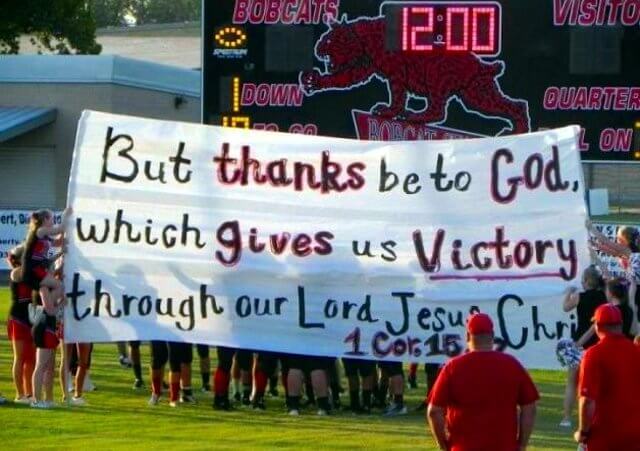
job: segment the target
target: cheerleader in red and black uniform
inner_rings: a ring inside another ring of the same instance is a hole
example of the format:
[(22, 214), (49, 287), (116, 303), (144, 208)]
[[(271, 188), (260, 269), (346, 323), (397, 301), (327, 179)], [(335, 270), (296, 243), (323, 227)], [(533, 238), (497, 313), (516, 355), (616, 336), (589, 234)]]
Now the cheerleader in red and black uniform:
[(24, 250), (23, 246), (17, 246), (10, 251), (7, 261), (12, 271), (10, 276), (11, 304), (7, 326), (9, 339), (12, 343), (14, 356), (12, 372), (16, 391), (16, 396), (14, 402), (22, 404), (29, 404), (33, 393), (32, 378), (35, 362), (35, 348), (31, 333), (31, 324), (29, 320), (28, 306), (32, 299), (32, 288), (26, 284), (18, 282), (20, 261)]
[[(46, 298), (40, 298), (43, 311), (35, 321), (32, 330), (32, 334), (36, 348), (36, 363), (32, 378), (34, 402), (30, 405), (35, 408), (50, 408), (54, 405), (53, 400), (53, 385), (56, 350), (59, 344), (59, 337), (57, 327), (57, 317), (59, 312), (63, 307), (66, 301), (64, 296), (53, 297), (50, 295)], [(56, 293), (56, 289), (51, 292)]]
[(165, 366), (168, 361), (168, 347), (167, 342), (161, 341), (150, 341), (151, 351), (151, 385), (152, 393), (149, 401), (149, 405), (154, 406), (158, 404), (162, 395), (164, 380), (164, 370)]
[(34, 301), (40, 301), (43, 309), (38, 321), (33, 324), (32, 331), (33, 338), (36, 346), (36, 363), (32, 378), (34, 402), (30, 405), (37, 408), (50, 408), (53, 404), (53, 378), (55, 362), (55, 351), (59, 343), (56, 329), (57, 325), (56, 315), (65, 303), (64, 290), (62, 284), (50, 267), (52, 262), (58, 258), (61, 254), (53, 258), (49, 255), (52, 245), (62, 246), (63, 242), (62, 236), (72, 209), (68, 208), (63, 212), (61, 225), (54, 225), (54, 220), (52, 212), (48, 210), (40, 210), (32, 213), (22, 258), (21, 273), (22, 281), (31, 287), (33, 291), (40, 295), (38, 299), (34, 296)]
[(49, 254), (51, 246), (62, 246), (62, 234), (65, 229), (68, 218), (72, 210), (68, 208), (63, 212), (61, 225), (54, 225), (54, 218), (52, 212), (48, 210), (39, 210), (32, 213), (30, 221), (22, 258), (22, 281), (30, 286), (33, 290), (38, 291), (45, 305), (50, 305), (64, 294), (61, 281), (55, 278), (50, 269), (52, 261)]

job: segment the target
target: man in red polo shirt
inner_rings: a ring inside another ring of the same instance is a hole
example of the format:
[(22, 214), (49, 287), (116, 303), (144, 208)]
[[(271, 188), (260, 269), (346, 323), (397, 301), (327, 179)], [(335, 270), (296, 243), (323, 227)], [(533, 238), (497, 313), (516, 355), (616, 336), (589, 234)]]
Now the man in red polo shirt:
[(638, 404), (640, 397), (640, 350), (627, 338), (622, 333), (622, 316), (620, 310), (612, 304), (606, 304), (597, 308), (594, 315), (595, 329), (600, 341), (595, 345), (587, 350), (581, 363), (579, 378), (579, 422), (580, 428), (574, 435), (578, 442), (586, 444), (589, 451), (632, 450), (640, 450), (640, 411)]
[(477, 451), (481, 450), (502, 451), (525, 450), (535, 421), (538, 392), (528, 373), (514, 357), (493, 350), (493, 323), (488, 315), (479, 313), (470, 317), (467, 324), (468, 352), (449, 361), (439, 375), (429, 399), (428, 422), (441, 450), (460, 451)]

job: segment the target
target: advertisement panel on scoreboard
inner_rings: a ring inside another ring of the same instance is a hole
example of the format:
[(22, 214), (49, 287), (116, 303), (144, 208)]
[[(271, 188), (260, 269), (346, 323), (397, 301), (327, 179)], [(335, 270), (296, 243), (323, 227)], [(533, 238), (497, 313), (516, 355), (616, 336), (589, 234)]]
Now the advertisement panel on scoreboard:
[(466, 1), (294, 0), (203, 0), (203, 66), (202, 118), (204, 123), (237, 127), (374, 140), (414, 140), (453, 139), (527, 132), (573, 124), (582, 126), (580, 145), (583, 161), (640, 162), (640, 66), (636, 60), (640, 41), (640, 2), (633, 0), (470, 0)]

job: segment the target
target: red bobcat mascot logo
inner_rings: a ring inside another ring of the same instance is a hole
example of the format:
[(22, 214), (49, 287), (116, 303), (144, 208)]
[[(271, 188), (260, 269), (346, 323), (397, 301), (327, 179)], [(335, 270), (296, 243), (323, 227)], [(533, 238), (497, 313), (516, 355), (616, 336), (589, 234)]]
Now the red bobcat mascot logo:
[[(300, 74), (300, 82), (306, 95), (310, 96), (320, 91), (349, 89), (366, 84), (374, 77), (387, 82), (389, 90), (389, 104), (376, 104), (371, 112), (382, 117), (424, 123), (440, 123), (446, 120), (448, 102), (455, 97), (462, 103), (466, 110), (487, 117), (502, 119), (512, 126), (499, 132), (525, 133), (530, 131), (530, 121), (527, 102), (507, 97), (499, 87), (497, 80), (503, 73), (504, 65), (502, 61), (487, 62), (470, 52), (448, 53), (414, 53), (385, 50), (385, 18), (364, 18), (351, 22), (343, 21), (331, 24), (329, 30), (322, 35), (315, 48), (316, 57), (327, 65), (324, 74), (317, 69)], [(409, 96), (426, 99), (427, 107), (422, 111), (417, 112), (406, 108)]]

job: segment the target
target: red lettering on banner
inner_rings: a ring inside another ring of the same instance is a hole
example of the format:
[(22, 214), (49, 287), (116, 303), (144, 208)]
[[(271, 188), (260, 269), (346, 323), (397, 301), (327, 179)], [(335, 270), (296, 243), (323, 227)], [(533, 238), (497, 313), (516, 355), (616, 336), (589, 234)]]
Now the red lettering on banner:
[(268, 183), (275, 188), (292, 186), (295, 191), (315, 190), (325, 194), (332, 192), (343, 192), (349, 190), (357, 191), (365, 185), (366, 181), (363, 173), (366, 168), (366, 164), (359, 161), (349, 163), (345, 167), (332, 159), (331, 154), (328, 150), (321, 152), (319, 162), (312, 163), (300, 161), (294, 161), (290, 164), (284, 159), (269, 161), (260, 160), (252, 156), (250, 146), (246, 145), (241, 146), (238, 158), (231, 155), (229, 143), (222, 143), (221, 152), (212, 159), (216, 168), (217, 180), (223, 185), (239, 185), (243, 186)]
[[(243, 231), (238, 220), (223, 222), (216, 231), (216, 239), (221, 248), (214, 253), (215, 259), (224, 266), (233, 267), (241, 261), (243, 248), (255, 253), (262, 253), (266, 248), (266, 242), (260, 240), (260, 235), (257, 227), (251, 227), (249, 232), (248, 245), (243, 238)], [(300, 257), (306, 257), (313, 254), (324, 256), (331, 254), (333, 250), (331, 242), (334, 238), (334, 233), (324, 230), (312, 234), (300, 233), (292, 234), (286, 231), (269, 234), (267, 238), (272, 255), (283, 255), (288, 248), (291, 254)]]

